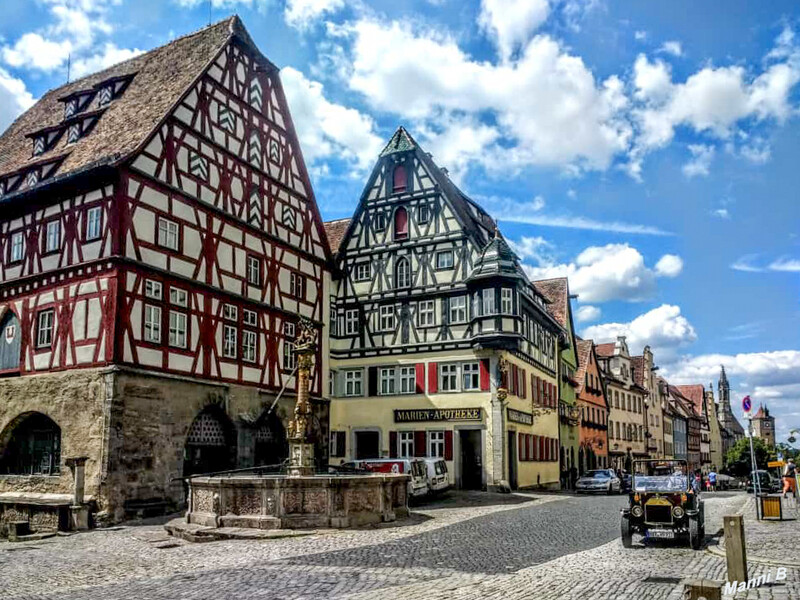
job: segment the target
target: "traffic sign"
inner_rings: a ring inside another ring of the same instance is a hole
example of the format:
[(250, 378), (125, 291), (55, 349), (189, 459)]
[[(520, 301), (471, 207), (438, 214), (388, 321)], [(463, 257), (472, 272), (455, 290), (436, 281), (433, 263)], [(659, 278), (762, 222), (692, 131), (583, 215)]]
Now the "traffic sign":
[(751, 410), (752, 406), (750, 396), (748, 395), (743, 398), (742, 403), (743, 411), (748, 414)]

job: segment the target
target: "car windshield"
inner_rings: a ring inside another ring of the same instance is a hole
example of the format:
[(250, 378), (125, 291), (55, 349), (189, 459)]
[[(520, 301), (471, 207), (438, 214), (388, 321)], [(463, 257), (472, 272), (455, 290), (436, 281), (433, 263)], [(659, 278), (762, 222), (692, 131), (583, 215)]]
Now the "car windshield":
[(426, 468), (423, 462), (419, 461), (421, 462), (416, 462), (412, 463), (412, 468), (411, 470), (414, 477), (426, 477)]
[(441, 461), (435, 463), (435, 471), (437, 475), (443, 475), (447, 473), (447, 469), (445, 463)]
[(610, 474), (606, 471), (590, 471), (586, 473), (585, 477), (589, 478), (602, 479), (608, 479)]
[(637, 492), (666, 491), (685, 491), (688, 487), (686, 462), (676, 461), (643, 461), (634, 464), (633, 481), (633, 490)]

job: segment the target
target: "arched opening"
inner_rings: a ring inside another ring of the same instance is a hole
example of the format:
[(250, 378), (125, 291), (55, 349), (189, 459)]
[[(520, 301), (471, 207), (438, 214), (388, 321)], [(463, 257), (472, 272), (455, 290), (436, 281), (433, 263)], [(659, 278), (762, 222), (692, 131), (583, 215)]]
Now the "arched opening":
[(194, 420), (187, 435), (184, 457), (184, 476), (228, 470), (234, 468), (236, 447), (234, 428), (222, 409), (218, 407), (210, 407), (203, 410)]
[(8, 310), (0, 321), (0, 374), (11, 374), (19, 372), (20, 364), (21, 330), (18, 318), (12, 311)]
[(282, 464), (288, 457), (288, 444), (285, 430), (280, 418), (273, 412), (262, 416), (256, 423), (254, 458), (255, 466)]
[(402, 256), (398, 261), (395, 268), (395, 288), (406, 288), (411, 286), (411, 272), (410, 263), (408, 259)]
[(408, 216), (407, 211), (404, 207), (400, 207), (395, 211), (394, 220), (394, 235), (396, 240), (403, 240), (408, 238)]
[(61, 430), (54, 421), (42, 413), (35, 412), (21, 415), (10, 424), (0, 437), (0, 447), (4, 448), (0, 462), (0, 473), (22, 475), (59, 475), (61, 456)]
[(407, 172), (405, 167), (402, 163), (395, 166), (393, 173), (393, 189), (392, 187), (394, 193), (402, 192), (406, 191), (407, 187)]

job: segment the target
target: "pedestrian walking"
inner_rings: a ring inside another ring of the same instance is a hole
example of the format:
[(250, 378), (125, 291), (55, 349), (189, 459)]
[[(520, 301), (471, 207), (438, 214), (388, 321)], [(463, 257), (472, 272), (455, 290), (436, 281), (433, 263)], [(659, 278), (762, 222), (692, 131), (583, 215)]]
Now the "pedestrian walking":
[(707, 486), (710, 491), (716, 491), (717, 474), (713, 469), (708, 473), (707, 480)]
[(786, 498), (787, 492), (791, 492), (792, 497), (796, 498), (796, 466), (793, 458), (789, 458), (783, 472), (783, 498)]

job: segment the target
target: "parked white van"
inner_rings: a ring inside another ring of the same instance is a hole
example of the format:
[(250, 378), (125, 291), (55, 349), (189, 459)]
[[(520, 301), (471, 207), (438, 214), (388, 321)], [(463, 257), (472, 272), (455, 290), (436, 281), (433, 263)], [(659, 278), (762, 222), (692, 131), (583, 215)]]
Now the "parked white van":
[(408, 485), (408, 491), (409, 499), (427, 495), (429, 486), (425, 461), (421, 459), (364, 459), (342, 463), (341, 468), (362, 470), (380, 473), (397, 473), (410, 475), (411, 479)]
[(449, 489), (450, 487), (447, 465), (444, 459), (440, 458), (426, 458), (425, 460), (427, 471), (427, 481), (428, 489), (430, 494), (435, 494), (443, 492)]

